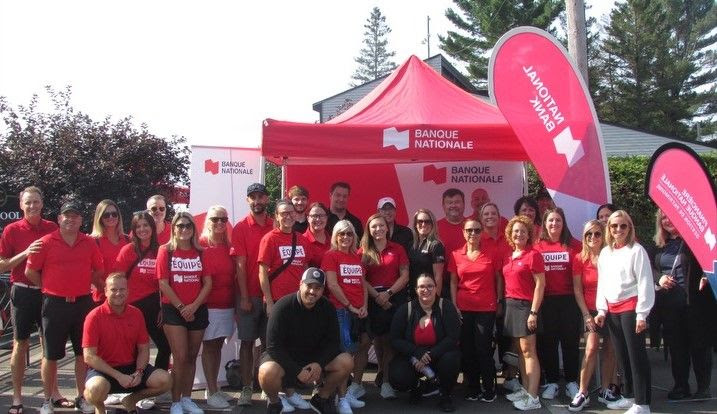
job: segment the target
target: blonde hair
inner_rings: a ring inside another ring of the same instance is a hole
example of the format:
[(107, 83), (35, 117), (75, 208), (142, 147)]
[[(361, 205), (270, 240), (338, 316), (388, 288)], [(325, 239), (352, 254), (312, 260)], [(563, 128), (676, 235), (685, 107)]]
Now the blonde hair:
[(521, 223), (526, 227), (528, 234), (528, 240), (526, 244), (527, 245), (533, 244), (532, 243), (534, 235), (534, 221), (528, 217), (524, 215), (518, 215), (511, 218), (506, 226), (505, 231), (506, 240), (513, 250), (516, 246), (512, 239), (511, 235), (513, 226), (517, 223)]
[(429, 243), (434, 240), (440, 242), (441, 242), (438, 232), (438, 227), (435, 215), (433, 214), (431, 210), (424, 208), (420, 208), (414, 213), (411, 230), (413, 234), (413, 248), (417, 250), (419, 243), (419, 237), (417, 229), (417, 220), (419, 214), (425, 214), (429, 216), (432, 222), (431, 230), (426, 238)]
[(606, 234), (605, 239), (606, 245), (612, 249), (614, 246), (615, 240), (610, 230), (610, 226), (612, 221), (617, 218), (620, 217), (624, 218), (628, 223), (628, 233), (626, 239), (626, 245), (632, 247), (635, 242), (635, 234), (634, 225), (632, 220), (630, 216), (626, 211), (622, 210), (617, 210), (610, 215), (607, 222), (606, 227)]
[(655, 234), (653, 239), (657, 247), (661, 248), (665, 246), (667, 242), (671, 237), (669, 231), (665, 230), (661, 223), (662, 218), (666, 216), (662, 210), (658, 209), (655, 214)]
[(230, 246), (230, 233), (227, 229), (221, 237), (220, 243), (216, 243), (214, 240), (214, 234), (212, 229), (210, 217), (212, 214), (212, 212), (216, 212), (220, 211), (224, 212), (224, 215), (228, 217), (228, 214), (226, 208), (220, 205), (214, 205), (209, 207), (207, 213), (205, 217), (203, 228), (200, 238), (206, 240), (207, 246), (215, 246), (219, 244)]
[(374, 220), (378, 219), (383, 220), (387, 228), (388, 226), (387, 222), (382, 214), (376, 213), (369, 217), (366, 222), (363, 236), (361, 240), (362, 258), (362, 262), (367, 265), (376, 265), (380, 264), (380, 252), (377, 250), (375, 242), (370, 233), (370, 223)]
[(118, 217), (118, 224), (116, 229), (117, 237), (121, 239), (124, 235), (123, 230), (123, 221), (120, 209), (114, 201), (109, 199), (104, 199), (97, 204), (94, 215), (93, 222), (93, 226), (91, 236), (97, 238), (104, 236), (104, 225), (102, 222), (102, 215), (106, 212), (107, 207), (111, 206), (115, 207)]
[(123, 279), (127, 282), (127, 278), (123, 272), (113, 272), (109, 274), (105, 280), (105, 285), (109, 285), (109, 283), (115, 280)]
[(591, 220), (585, 223), (582, 233), (582, 249), (580, 255), (580, 259), (583, 261), (593, 258), (592, 250), (587, 244), (586, 233), (595, 228), (599, 229), (603, 234), (601, 238), (600, 250), (605, 246), (605, 229), (602, 224), (599, 220)]
[(344, 219), (337, 222), (334, 227), (332, 232), (331, 239), (331, 250), (339, 250), (338, 243), (338, 233), (350, 231), (353, 235), (353, 242), (349, 249), (349, 253), (355, 254), (357, 250), (357, 235), (355, 229), (353, 225), (350, 221)]
[(193, 217), (189, 212), (179, 212), (174, 215), (171, 224), (171, 236), (169, 240), (166, 244), (169, 251), (172, 252), (176, 251), (178, 243), (177, 242), (177, 232), (176, 225), (179, 220), (183, 218), (188, 220), (192, 226), (192, 237), (190, 241), (191, 247), (200, 252), (203, 250), (198, 242), (198, 238), (197, 234), (196, 227)]

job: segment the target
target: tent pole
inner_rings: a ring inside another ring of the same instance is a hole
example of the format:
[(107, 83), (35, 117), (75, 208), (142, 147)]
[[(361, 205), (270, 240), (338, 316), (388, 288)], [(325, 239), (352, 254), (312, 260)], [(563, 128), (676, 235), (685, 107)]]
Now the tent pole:
[(283, 158), (281, 168), (281, 190), (280, 197), (283, 198), (285, 193), (286, 193), (286, 166), (287, 162), (286, 158)]

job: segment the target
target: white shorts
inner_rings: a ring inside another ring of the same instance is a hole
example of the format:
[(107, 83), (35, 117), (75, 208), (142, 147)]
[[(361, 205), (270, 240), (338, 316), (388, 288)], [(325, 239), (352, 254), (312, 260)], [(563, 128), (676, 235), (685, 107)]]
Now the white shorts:
[(208, 311), (209, 324), (205, 330), (203, 339), (204, 341), (225, 337), (230, 337), (233, 335), (236, 324), (234, 314), (234, 309), (214, 309), (210, 308)]

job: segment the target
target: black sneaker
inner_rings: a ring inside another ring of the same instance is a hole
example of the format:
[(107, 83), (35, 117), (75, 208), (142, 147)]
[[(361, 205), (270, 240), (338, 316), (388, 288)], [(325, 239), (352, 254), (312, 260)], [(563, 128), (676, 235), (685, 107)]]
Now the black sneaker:
[(691, 395), (688, 388), (683, 387), (679, 386), (676, 386), (667, 394), (668, 400), (680, 400), (685, 399), (691, 397)]
[(496, 399), (496, 393), (493, 391), (485, 390), (481, 395), (480, 400), (481, 402), (490, 403), (494, 402)]
[(414, 405), (415, 405), (419, 404), (422, 398), (422, 393), (420, 387), (412, 388), (409, 392), (409, 401), (408, 399), (409, 404)]
[(580, 411), (589, 404), (589, 397), (579, 392), (578, 392), (573, 399), (569, 405), (568, 410), (572, 412), (576, 412)]
[(699, 390), (695, 392), (691, 397), (695, 400), (704, 400), (711, 399), (712, 397), (711, 393), (708, 388), (704, 390)]
[(455, 407), (451, 398), (450, 395), (441, 395), (438, 404), (439, 409), (443, 412), (453, 412), (455, 411)]
[(464, 399), (467, 401), (478, 401), (481, 397), (481, 393), (479, 389), (473, 387), (469, 387), (465, 395)]
[(269, 414), (281, 414), (283, 406), (282, 405), (281, 401), (275, 402), (277, 403), (272, 403), (267, 400), (267, 406), (266, 413)]
[(436, 381), (431, 381), (421, 380), (419, 385), (419, 389), (422, 397), (430, 397), (439, 394), (439, 390), (438, 385)]
[(321, 398), (319, 394), (314, 394), (309, 402), (312, 410), (313, 410), (318, 414), (332, 414), (336, 412), (335, 406), (332, 399), (327, 399)]

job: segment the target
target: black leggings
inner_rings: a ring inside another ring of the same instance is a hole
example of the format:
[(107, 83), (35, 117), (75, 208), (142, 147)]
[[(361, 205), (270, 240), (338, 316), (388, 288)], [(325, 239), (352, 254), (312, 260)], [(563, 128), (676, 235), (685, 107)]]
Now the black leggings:
[(583, 326), (581, 321), (580, 312), (573, 295), (556, 295), (545, 297), (540, 310), (540, 322), (543, 328), (543, 332), (538, 334), (537, 341), (537, 350), (541, 366), (545, 372), (546, 383), (559, 383), (560, 376), (558, 344), (561, 348), (565, 378), (566, 382), (578, 382), (580, 361), (579, 352), (579, 345)]
[[(452, 390), (456, 383), (459, 372), (461, 355), (458, 349), (444, 353), (440, 358), (435, 358), (431, 361), (430, 366), (434, 371), (439, 381), (440, 392), (444, 395), (450, 395)], [(405, 355), (396, 355), (389, 364), (389, 382), (393, 388), (399, 391), (407, 391), (415, 388), (418, 384), (418, 380), (422, 375), (414, 367), (410, 360), (410, 357)]]
[(636, 324), (636, 313), (632, 311), (607, 315), (607, 324), (615, 349), (617, 360), (624, 375), (624, 384), (623, 395), (629, 398), (634, 396), (636, 405), (649, 405), (651, 400), (651, 371), (646, 349), (646, 330), (639, 334), (635, 334)]
[(482, 382), (482, 390), (493, 394), (496, 374), (495, 363), (493, 357), (494, 353), (493, 336), (496, 314), (495, 312), (480, 312), (462, 311), (463, 322), (461, 326), (460, 348), (462, 353), (462, 369), (469, 388), (480, 391)]
[(157, 325), (160, 310), (160, 304), (159, 293), (154, 293), (130, 304), (140, 309), (144, 317), (146, 328), (150, 337), (157, 347), (157, 354), (155, 360), (154, 367), (168, 370), (171, 352), (168, 341), (162, 328)]

